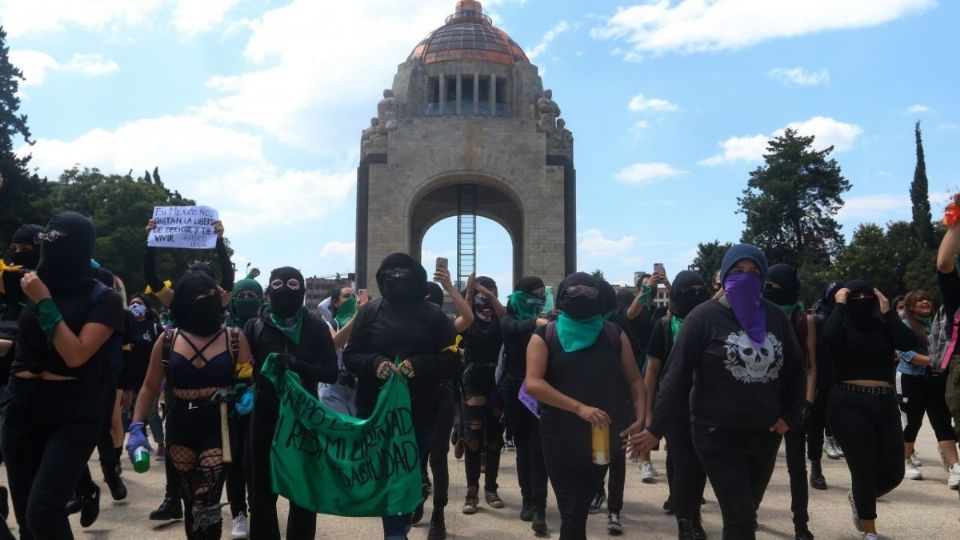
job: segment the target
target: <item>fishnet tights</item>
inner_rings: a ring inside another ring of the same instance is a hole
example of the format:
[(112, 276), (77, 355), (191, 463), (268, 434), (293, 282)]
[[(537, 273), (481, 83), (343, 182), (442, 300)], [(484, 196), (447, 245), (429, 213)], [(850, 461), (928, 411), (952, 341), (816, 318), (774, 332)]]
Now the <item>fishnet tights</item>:
[[(221, 448), (210, 448), (199, 453), (195, 450), (181, 445), (173, 445), (168, 448), (168, 459), (171, 459), (180, 479), (181, 491), (185, 504), (185, 526), (189, 537), (215, 524), (219, 530), (219, 503), (225, 478), (222, 452)], [(210, 519), (203, 519), (195, 523), (194, 509), (207, 516), (213, 507), (217, 507), (216, 522), (211, 524)]]

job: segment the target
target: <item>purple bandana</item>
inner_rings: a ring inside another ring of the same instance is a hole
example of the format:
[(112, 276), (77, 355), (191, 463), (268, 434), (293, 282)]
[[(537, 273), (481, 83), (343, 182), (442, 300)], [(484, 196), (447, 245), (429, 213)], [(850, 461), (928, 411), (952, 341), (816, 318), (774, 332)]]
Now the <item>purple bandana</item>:
[(724, 289), (725, 295), (738, 321), (749, 337), (757, 345), (762, 344), (766, 336), (766, 315), (761, 295), (763, 279), (759, 273), (751, 272), (729, 273), (724, 282)]

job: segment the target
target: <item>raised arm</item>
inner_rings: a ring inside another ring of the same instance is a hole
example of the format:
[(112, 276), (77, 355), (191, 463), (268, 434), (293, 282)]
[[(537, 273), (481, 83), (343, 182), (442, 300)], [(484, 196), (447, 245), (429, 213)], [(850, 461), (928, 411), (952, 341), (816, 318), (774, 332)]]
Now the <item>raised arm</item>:
[[(454, 322), (454, 326), (457, 333), (463, 333), (473, 324), (474, 318), (474, 314), (471, 307), (452, 284), (449, 272), (446, 268), (441, 267), (436, 270), (433, 278), (435, 282), (439, 283), (449, 296), (456, 307), (459, 315)], [(472, 282), (474, 278), (472, 273), (469, 280)], [(468, 291), (472, 288), (468, 286)]]

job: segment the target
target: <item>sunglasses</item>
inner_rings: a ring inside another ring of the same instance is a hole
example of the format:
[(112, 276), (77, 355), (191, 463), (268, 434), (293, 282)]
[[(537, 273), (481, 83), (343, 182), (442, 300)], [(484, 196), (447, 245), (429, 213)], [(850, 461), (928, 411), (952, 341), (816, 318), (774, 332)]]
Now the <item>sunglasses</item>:
[(300, 290), (301, 286), (300, 281), (294, 278), (292, 278), (285, 281), (281, 279), (275, 279), (270, 282), (270, 287), (275, 290), (279, 289), (285, 286), (289, 289), (295, 291)]
[(53, 243), (67, 236), (65, 233), (53, 229), (45, 232), (38, 232), (35, 238), (35, 243), (39, 244), (44, 241), (48, 242)]
[(577, 285), (566, 288), (565, 293), (572, 298), (583, 296), (589, 299), (594, 299), (598, 297), (599, 291), (597, 288), (585, 286), (575, 286)]

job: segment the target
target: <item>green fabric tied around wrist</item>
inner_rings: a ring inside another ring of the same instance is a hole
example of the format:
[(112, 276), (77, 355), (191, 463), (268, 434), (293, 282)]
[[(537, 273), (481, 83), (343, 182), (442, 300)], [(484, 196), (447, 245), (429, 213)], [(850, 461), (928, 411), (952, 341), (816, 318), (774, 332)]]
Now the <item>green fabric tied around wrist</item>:
[(50, 298), (46, 298), (37, 305), (39, 321), (42, 329), (47, 336), (47, 342), (48, 346), (52, 346), (54, 333), (56, 326), (63, 321), (63, 317), (56, 303)]
[(635, 301), (640, 304), (649, 305), (653, 304), (653, 296), (652, 292), (653, 290), (650, 286), (646, 284), (642, 284), (639, 295), (637, 296)]

